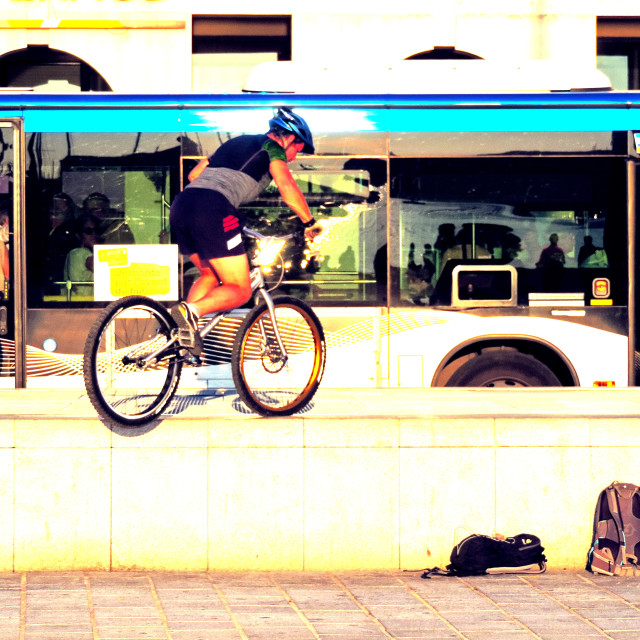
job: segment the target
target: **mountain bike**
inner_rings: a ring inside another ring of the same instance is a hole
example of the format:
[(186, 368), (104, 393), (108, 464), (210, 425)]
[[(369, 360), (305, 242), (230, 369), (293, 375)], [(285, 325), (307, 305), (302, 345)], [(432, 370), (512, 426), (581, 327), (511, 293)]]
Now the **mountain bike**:
[[(288, 416), (306, 407), (318, 389), (325, 368), (326, 348), (322, 325), (313, 310), (300, 299), (285, 295), (270, 296), (270, 292), (281, 284), (284, 274), (284, 262), (281, 252), (286, 242), (297, 235), (267, 236), (246, 228), (243, 233), (257, 241), (256, 255), (251, 260), (250, 277), (255, 306), (248, 311), (235, 336), (231, 353), (231, 370), (237, 393), (248, 408), (263, 416)], [(101, 313), (89, 332), (84, 349), (83, 375), (88, 396), (101, 418), (125, 427), (142, 426), (159, 417), (168, 407), (177, 391), (183, 366), (198, 366), (202, 364), (191, 335), (191, 342), (161, 303), (145, 296), (133, 295), (111, 302)], [(208, 315), (198, 332), (202, 341), (232, 310)], [(280, 277), (277, 283), (267, 286), (262, 267), (279, 261)]]

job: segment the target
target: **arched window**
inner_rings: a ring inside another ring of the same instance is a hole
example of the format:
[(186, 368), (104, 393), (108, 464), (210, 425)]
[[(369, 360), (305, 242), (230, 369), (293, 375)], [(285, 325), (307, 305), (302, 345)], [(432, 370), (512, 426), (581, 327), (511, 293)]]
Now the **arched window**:
[(459, 50), (454, 47), (446, 46), (437, 46), (432, 49), (420, 52), (405, 58), (405, 60), (438, 60), (469, 59), (482, 59), (481, 57), (464, 51)]
[(111, 87), (95, 69), (82, 60), (66, 52), (39, 45), (30, 45), (25, 49), (18, 50), (0, 56), (0, 87), (13, 88), (32, 88), (37, 91), (75, 92), (82, 91), (112, 91)]

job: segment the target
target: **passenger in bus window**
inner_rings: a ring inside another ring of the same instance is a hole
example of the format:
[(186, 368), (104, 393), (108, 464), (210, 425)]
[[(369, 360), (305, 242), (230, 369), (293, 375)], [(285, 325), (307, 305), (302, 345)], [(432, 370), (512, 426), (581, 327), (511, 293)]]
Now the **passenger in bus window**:
[(355, 259), (355, 254), (353, 250), (352, 246), (349, 245), (345, 250), (339, 257), (339, 270), (346, 273), (354, 272), (356, 270)]
[(304, 226), (306, 239), (312, 239), (322, 231), (321, 225), (316, 222), (302, 193), (296, 183), (288, 167), (300, 152), (313, 153), (314, 149), (311, 131), (304, 119), (287, 109), (280, 108), (269, 122), (269, 130), (266, 134), (241, 135), (226, 141), (208, 158), (202, 160), (189, 176), (193, 180), (176, 197), (171, 205), (170, 222), (173, 236), (177, 241), (181, 253), (190, 257), (200, 274), (188, 293), (187, 299), (172, 308), (171, 314), (181, 327), (188, 330), (196, 341), (197, 321), (200, 315), (236, 308), (249, 300), (251, 293), (249, 266), (241, 233), (246, 220), (239, 207), (253, 200), (262, 193), (273, 179), (285, 203), (298, 215)]
[(94, 216), (99, 222), (99, 232), (103, 242), (106, 244), (131, 244), (135, 243), (135, 238), (125, 219), (124, 214), (114, 211), (111, 207), (109, 198), (104, 194), (97, 192), (92, 192), (83, 202), (83, 214)]
[(407, 270), (413, 272), (418, 272), (418, 267), (415, 262), (415, 243), (411, 242), (408, 254), (408, 263)]
[(503, 258), (511, 265), (516, 268), (523, 268), (525, 265), (519, 257), (520, 252), (522, 251), (521, 240), (518, 236), (512, 233), (507, 233), (504, 237), (502, 243)]
[(556, 269), (564, 267), (566, 261), (564, 252), (560, 246), (558, 246), (559, 238), (557, 233), (552, 233), (549, 238), (549, 245), (542, 250), (537, 265), (539, 268)]
[[(64, 279), (64, 266), (68, 253), (79, 246), (79, 240), (76, 230), (75, 212), (76, 208), (72, 198), (67, 193), (59, 193), (53, 196), (49, 213), (50, 230), (48, 237), (45, 261), (47, 279), (49, 283), (58, 283)], [(51, 293), (57, 293), (59, 285), (48, 284)]]
[(438, 226), (438, 236), (433, 247), (442, 253), (455, 245), (455, 225), (450, 223), (445, 223)]
[(580, 248), (578, 256), (578, 264), (580, 268), (606, 268), (609, 266), (608, 259), (606, 252), (603, 248), (595, 246), (592, 236), (585, 234), (583, 246)]
[(422, 276), (425, 281), (430, 283), (435, 272), (435, 266), (432, 259), (434, 257), (434, 253), (433, 249), (429, 243), (424, 244), (423, 257), (422, 272)]
[[(64, 278), (71, 287), (71, 292), (76, 296), (93, 296), (93, 275), (94, 271), (93, 256), (93, 247), (100, 242), (99, 227), (99, 222), (96, 217), (88, 215), (82, 215), (76, 222), (80, 246), (70, 251), (66, 258), (64, 270)], [(63, 293), (67, 290), (65, 286)]]
[(444, 262), (443, 257), (445, 252), (451, 248), (456, 244), (455, 235), (455, 225), (451, 223), (445, 223), (438, 226), (438, 235), (434, 243), (434, 256), (436, 260), (435, 268), (438, 275), (441, 273), (444, 266)]
[(388, 266), (387, 249), (388, 245), (384, 244), (375, 253), (373, 264), (377, 290), (377, 298), (379, 303), (383, 304), (387, 304), (387, 264)]
[(552, 233), (549, 238), (550, 244), (542, 250), (540, 257), (536, 266), (542, 270), (542, 285), (544, 290), (553, 292), (562, 290), (563, 284), (563, 273), (566, 261), (564, 251), (558, 246), (559, 238), (557, 233)]
[(415, 263), (415, 243), (411, 242), (408, 256), (407, 273), (408, 298), (415, 304), (423, 305), (433, 292), (433, 288), (431, 282), (435, 268), (429, 257), (431, 248), (431, 244), (425, 244), (421, 264)]

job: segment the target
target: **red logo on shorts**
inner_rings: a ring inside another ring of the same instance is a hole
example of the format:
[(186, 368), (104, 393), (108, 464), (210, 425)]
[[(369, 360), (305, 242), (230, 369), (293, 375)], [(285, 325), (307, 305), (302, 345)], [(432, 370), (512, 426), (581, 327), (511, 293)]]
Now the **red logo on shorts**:
[(223, 228), (225, 232), (230, 231), (239, 227), (239, 221), (235, 216), (229, 215), (223, 219)]

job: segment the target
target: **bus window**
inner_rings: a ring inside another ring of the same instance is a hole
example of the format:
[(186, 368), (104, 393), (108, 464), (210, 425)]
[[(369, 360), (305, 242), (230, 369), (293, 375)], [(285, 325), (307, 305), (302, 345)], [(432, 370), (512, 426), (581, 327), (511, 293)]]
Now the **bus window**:
[(570, 131), (550, 132), (546, 131), (450, 132), (423, 132), (417, 131), (409, 135), (404, 132), (392, 133), (390, 137), (390, 152), (397, 156), (468, 157), (473, 156), (522, 155), (599, 154), (608, 155), (612, 154), (625, 155), (627, 147), (626, 132), (596, 131)]
[(390, 159), (392, 228), (397, 229), (391, 253), (395, 304), (407, 305), (452, 305), (452, 269), (459, 264), (481, 264), (512, 265), (517, 271), (519, 305), (543, 305), (545, 300), (583, 305), (592, 304), (594, 278), (605, 277), (611, 281), (612, 304), (626, 305), (626, 193), (624, 164), (619, 159), (593, 158)]
[[(280, 290), (313, 302), (328, 304), (383, 304), (387, 284), (377, 282), (375, 268), (376, 256), (386, 242), (386, 161), (378, 159), (306, 158), (290, 164), (290, 168), (296, 181), (306, 198), (314, 217), (322, 223), (325, 232), (316, 239), (311, 247), (298, 247), (290, 244), (284, 256), (284, 264), (273, 266), (267, 277), (277, 282), (284, 267), (284, 275)], [(276, 234), (290, 233), (300, 228), (297, 218), (280, 198), (277, 189), (272, 185), (259, 199), (246, 207), (249, 225), (262, 232)]]
[[(362, 156), (369, 157), (386, 155), (388, 150), (387, 133), (382, 131), (348, 131), (343, 129), (342, 125), (338, 124), (338, 133), (319, 131), (314, 127), (317, 116), (313, 113), (304, 112), (304, 116), (307, 120), (312, 130), (316, 155), (327, 156)], [(219, 146), (232, 137), (240, 134), (220, 131), (198, 131), (197, 133), (191, 132), (182, 137), (183, 156), (211, 156)], [(272, 115), (268, 109), (265, 113), (264, 130), (253, 131), (250, 133), (265, 133), (268, 127), (268, 120)], [(345, 116), (343, 111), (336, 118), (340, 124), (340, 118)], [(326, 115), (321, 115), (319, 120), (326, 122)], [(354, 124), (358, 118), (352, 117)]]
[(175, 133), (109, 133), (43, 133), (31, 135), (27, 141), (26, 219), (27, 223), (28, 293), (29, 306), (93, 303), (93, 245), (98, 244), (156, 244), (170, 241), (168, 220), (170, 203), (179, 186), (180, 135)]

